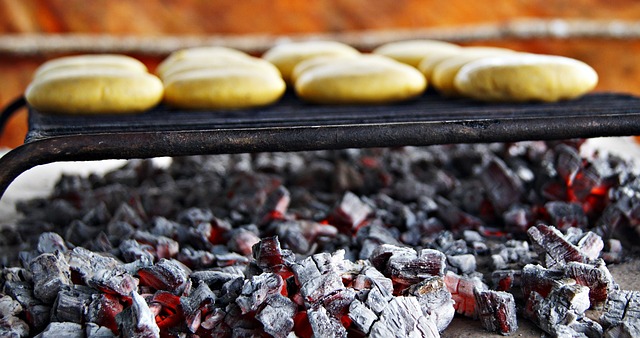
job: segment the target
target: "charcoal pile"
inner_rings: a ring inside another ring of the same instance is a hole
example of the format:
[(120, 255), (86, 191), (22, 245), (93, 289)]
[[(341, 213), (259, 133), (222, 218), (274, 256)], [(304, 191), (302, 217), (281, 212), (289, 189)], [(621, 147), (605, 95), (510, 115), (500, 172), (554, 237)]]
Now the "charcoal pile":
[[(553, 337), (631, 337), (640, 335), (640, 292), (620, 289), (606, 267), (635, 254), (640, 228), (640, 179), (633, 174), (631, 164), (613, 156), (580, 157), (581, 140), (558, 142), (534, 142), (298, 152), (176, 157), (168, 167), (159, 167), (149, 160), (137, 160), (102, 176), (61, 176), (50, 196), (22, 202), (17, 206), (24, 216), (17, 224), (5, 226), (0, 237), (2, 268), (0, 276), (0, 337), (439, 337), (456, 315), (477, 319), (485, 329), (500, 336), (515, 333), (521, 320), (528, 320)], [(586, 315), (598, 309), (600, 316)]]

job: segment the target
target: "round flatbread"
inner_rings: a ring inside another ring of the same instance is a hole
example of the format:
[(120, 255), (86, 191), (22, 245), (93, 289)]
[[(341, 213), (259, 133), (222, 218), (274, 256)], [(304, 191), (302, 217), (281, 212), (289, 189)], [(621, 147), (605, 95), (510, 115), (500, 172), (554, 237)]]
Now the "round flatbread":
[(426, 90), (426, 81), (423, 75), (415, 68), (385, 57), (369, 55), (353, 59), (341, 59), (315, 67), (301, 74), (295, 85), (296, 94), (306, 101), (323, 104), (370, 104), (394, 102), (410, 99), (420, 95)]
[(166, 75), (163, 73), (176, 64), (186, 60), (220, 60), (225, 61), (249, 57), (250, 55), (239, 50), (231, 48), (219, 46), (208, 46), (206, 47), (196, 47), (183, 49), (173, 52), (158, 65), (155, 72), (158, 76), (163, 77)]
[(118, 71), (101, 69), (90, 69), (77, 68), (34, 80), (26, 89), (25, 96), (29, 105), (42, 112), (49, 113), (72, 114), (133, 113), (144, 111), (153, 107), (161, 101), (163, 93), (163, 85), (159, 78), (147, 73), (138, 73), (125, 70)]
[(173, 77), (182, 73), (198, 70), (226, 68), (232, 67), (258, 71), (259, 72), (268, 72), (276, 76), (280, 77), (281, 75), (278, 69), (271, 63), (263, 59), (255, 57), (247, 56), (248, 57), (227, 59), (226, 58), (206, 59), (186, 59), (176, 63), (164, 70), (162, 77), (163, 81), (168, 81)]
[(70, 69), (77, 68), (88, 70), (99, 68), (104, 68), (118, 70), (126, 70), (139, 73), (147, 73), (147, 68), (144, 63), (134, 58), (128, 56), (115, 54), (90, 54), (86, 55), (67, 56), (54, 59), (48, 61), (39, 66), (34, 73), (34, 79), (44, 76), (52, 72), (64, 72)]
[(262, 55), (264, 59), (274, 64), (280, 71), (284, 80), (288, 83), (292, 83), (291, 79), (291, 75), (294, 68), (299, 62), (319, 56), (338, 55), (355, 55), (360, 54), (358, 50), (348, 45), (334, 41), (306, 41), (302, 42), (293, 42), (280, 44), (275, 46)]
[(269, 72), (244, 69), (235, 67), (213, 69), (204, 69), (177, 74), (165, 82), (165, 90), (164, 103), (176, 107), (190, 109), (216, 109), (225, 108), (234, 109), (264, 106), (274, 103), (285, 93), (286, 85), (281, 77)]
[(433, 86), (441, 95), (453, 97), (460, 95), (454, 85), (454, 79), (461, 67), (470, 62), (490, 56), (501, 55), (515, 53), (514, 51), (508, 49), (488, 47), (468, 47), (471, 49), (465, 49), (463, 53), (452, 56), (436, 64), (432, 71), (430, 79)]
[(408, 64), (417, 68), (422, 60), (426, 57), (437, 54), (441, 51), (447, 52), (448, 51), (455, 52), (462, 48), (461, 47), (451, 43), (435, 40), (408, 40), (389, 43), (380, 46), (373, 50), (372, 53), (389, 57), (403, 63)]
[(465, 96), (484, 101), (518, 102), (525, 101), (541, 101), (550, 102), (579, 97), (594, 89), (598, 81), (598, 75), (592, 67), (580, 61), (566, 57), (547, 55), (519, 54), (517, 55), (506, 55), (484, 58), (464, 65), (457, 74), (454, 83), (458, 91)]

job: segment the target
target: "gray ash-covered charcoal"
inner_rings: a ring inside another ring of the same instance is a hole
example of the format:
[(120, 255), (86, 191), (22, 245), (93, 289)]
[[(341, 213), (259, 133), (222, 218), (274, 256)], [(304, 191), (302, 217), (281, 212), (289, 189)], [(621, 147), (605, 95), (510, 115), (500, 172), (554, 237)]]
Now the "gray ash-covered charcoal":
[(140, 279), (140, 284), (149, 286), (157, 290), (162, 290), (169, 291), (177, 295), (182, 293), (189, 281), (188, 277), (190, 273), (189, 269), (181, 263), (175, 260), (160, 259), (156, 264), (138, 270), (138, 275)]
[(154, 316), (144, 298), (141, 297), (137, 292), (133, 291), (130, 295), (132, 301), (130, 306), (126, 308), (116, 317), (120, 334), (125, 338), (160, 338), (160, 330), (155, 320)]
[(35, 336), (35, 338), (58, 338), (62, 337), (67, 338), (84, 338), (84, 331), (82, 325), (77, 323), (65, 322), (52, 322), (46, 327), (44, 331)]
[(245, 281), (241, 293), (236, 300), (236, 304), (241, 308), (243, 314), (250, 312), (256, 311), (270, 295), (281, 293), (286, 287), (285, 283), (280, 275), (273, 273), (263, 273)]
[(637, 337), (640, 333), (640, 291), (617, 290), (610, 293), (606, 303), (600, 321), (606, 330), (605, 337)]
[(545, 204), (544, 207), (549, 216), (551, 225), (562, 231), (565, 231), (570, 228), (584, 228), (588, 226), (588, 219), (581, 204), (577, 203), (571, 203), (560, 201), (552, 201)]
[(85, 330), (86, 338), (114, 338), (116, 337), (113, 332), (113, 331), (108, 328), (92, 323), (87, 323), (86, 326)]
[(324, 307), (320, 306), (318, 307), (309, 309), (307, 312), (308, 317), (314, 337), (343, 338), (347, 338), (347, 331), (338, 319), (331, 316)]
[(528, 234), (533, 244), (535, 250), (544, 257), (544, 261), (547, 268), (560, 267), (571, 261), (586, 263), (589, 257), (572, 244), (565, 239), (562, 233), (553, 227), (542, 224), (537, 225), (528, 229)]
[(47, 232), (40, 235), (38, 241), (36, 249), (40, 253), (54, 253), (57, 251), (64, 253), (68, 250), (67, 246), (63, 238), (59, 234), (52, 232)]
[(475, 289), (475, 296), (478, 316), (484, 328), (491, 332), (496, 332), (505, 335), (509, 335), (515, 332), (518, 328), (516, 313), (516, 304), (513, 295), (507, 292), (488, 290), (481, 290)]
[(58, 252), (54, 254), (48, 253), (42, 254), (31, 261), (29, 266), (32, 276), (34, 285), (33, 292), (36, 297), (47, 304), (52, 304), (57, 296), (58, 292), (64, 287), (72, 285), (69, 265), (62, 253)]
[(188, 328), (194, 333), (196, 332), (203, 318), (210, 312), (211, 312), (215, 303), (216, 297), (207, 284), (203, 282), (200, 282), (190, 295), (180, 297), (180, 303), (185, 319)]
[(256, 315), (256, 319), (262, 323), (266, 333), (277, 338), (283, 338), (288, 336), (292, 332), (294, 325), (294, 321), (293, 319), (297, 311), (297, 305), (288, 298), (280, 294), (270, 294), (266, 299), (263, 306)]
[(86, 321), (86, 315), (94, 293), (97, 292), (88, 287), (78, 285), (74, 285), (72, 288), (66, 289), (59, 292), (55, 302), (53, 305), (51, 315), (52, 321), (63, 322), (72, 322), (80, 324)]
[(603, 261), (599, 260), (594, 264), (589, 264), (574, 262), (570, 262), (564, 267), (565, 277), (574, 279), (578, 284), (586, 286), (589, 288), (589, 296), (592, 306), (602, 305), (607, 299), (610, 293), (619, 288)]
[(415, 297), (394, 297), (388, 304), (379, 316), (379, 320), (373, 323), (370, 332), (370, 337), (380, 338), (387, 337), (412, 337), (435, 338), (440, 336), (439, 332), (433, 320), (422, 313), (420, 305)]
[(444, 282), (444, 278), (440, 276), (433, 276), (411, 286), (407, 291), (407, 295), (416, 297), (425, 316), (431, 318), (440, 332), (444, 331), (449, 325), (453, 319), (455, 314), (455, 309), (452, 297)]
[(23, 310), (22, 306), (17, 301), (13, 300), (10, 296), (4, 295), (0, 293), (0, 336), (13, 338), (28, 337), (30, 330), (29, 325), (21, 319), (19, 317)]

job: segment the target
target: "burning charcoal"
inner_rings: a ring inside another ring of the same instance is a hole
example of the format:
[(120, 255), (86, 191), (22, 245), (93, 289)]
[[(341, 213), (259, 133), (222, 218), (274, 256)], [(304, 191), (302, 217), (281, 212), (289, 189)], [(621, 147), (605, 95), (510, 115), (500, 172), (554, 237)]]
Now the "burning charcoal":
[(324, 307), (321, 306), (316, 309), (312, 308), (307, 311), (308, 318), (313, 332), (313, 337), (332, 337), (336, 338), (341, 337), (346, 338), (348, 333), (339, 320), (330, 316)]
[(479, 176), (480, 179), (483, 184), (488, 197), (491, 202), (494, 209), (499, 213), (506, 211), (511, 205), (520, 202), (524, 193), (524, 188), (523, 183), (519, 177), (501, 160), (494, 156), (484, 167)]
[(291, 201), (291, 197), (289, 191), (284, 186), (280, 186), (267, 196), (266, 200), (260, 209), (256, 214), (254, 220), (255, 224), (262, 226), (267, 224), (275, 219), (283, 219)]
[(380, 222), (375, 219), (369, 223), (362, 226), (356, 235), (356, 241), (360, 244), (361, 248), (359, 256), (360, 259), (368, 259), (377, 247), (382, 244), (387, 244), (397, 246), (403, 246), (394, 235)]
[(130, 296), (132, 300), (132, 305), (116, 316), (120, 334), (124, 337), (128, 338), (141, 337), (160, 337), (160, 330), (149, 307), (144, 299), (134, 291), (133, 291)]
[(135, 232), (134, 226), (126, 222), (117, 221), (117, 222), (114, 221), (109, 223), (106, 229), (109, 240), (115, 245), (119, 245), (123, 241), (130, 238)]
[(87, 225), (86, 223), (80, 220), (73, 220), (69, 225), (64, 233), (64, 239), (69, 242), (75, 245), (82, 245), (90, 241), (95, 238), (101, 230), (101, 228)]
[(277, 237), (272, 237), (268, 238), (264, 238), (253, 246), (253, 257), (256, 261), (256, 263), (259, 267), (268, 271), (277, 272), (284, 270), (294, 259), (294, 254), (289, 250), (281, 249), (280, 243)]
[(494, 254), (491, 255), (493, 267), (497, 270), (502, 270), (512, 268), (519, 268), (526, 264), (530, 263), (534, 260), (534, 256), (530, 250), (527, 241), (508, 240), (503, 244), (499, 245), (497, 250), (493, 249)]
[(125, 262), (133, 262), (137, 260), (141, 260), (153, 262), (154, 261), (153, 248), (151, 245), (146, 244), (142, 244), (137, 241), (133, 239), (129, 239), (121, 242), (118, 248)]
[(416, 297), (425, 316), (430, 317), (434, 322), (440, 332), (447, 328), (455, 315), (455, 309), (451, 294), (445, 285), (443, 277), (435, 276), (426, 279), (418, 283), (413, 285), (407, 290), (407, 294)]
[(522, 269), (521, 276), (521, 282), (523, 294), (526, 300), (532, 292), (536, 292), (542, 296), (543, 298), (548, 296), (552, 289), (558, 285), (559, 281), (564, 277), (564, 272), (561, 270), (547, 269), (539, 265), (528, 264)]
[(601, 237), (596, 234), (592, 232), (587, 232), (580, 238), (576, 244), (578, 248), (586, 257), (592, 261), (598, 259), (602, 250), (604, 247), (604, 243)]
[(559, 201), (552, 201), (545, 204), (544, 207), (549, 216), (551, 224), (560, 230), (565, 231), (570, 227), (585, 228), (588, 226), (588, 219), (582, 207), (579, 203), (570, 203)]
[(403, 247), (397, 247), (385, 244), (380, 246), (373, 253), (370, 259), (374, 265), (392, 279), (396, 283), (395, 287), (400, 289), (416, 283), (425, 278), (431, 276), (443, 275), (444, 271), (446, 257), (441, 252), (431, 249), (423, 249), (418, 257), (414, 249)]
[(39, 338), (57, 338), (61, 337), (70, 338), (84, 338), (84, 331), (81, 324), (76, 323), (62, 322), (53, 322), (48, 325), (44, 331), (34, 337)]
[[(152, 296), (147, 296), (146, 301), (158, 327), (161, 332), (168, 332), (170, 333), (176, 330), (186, 331), (187, 330), (183, 311), (180, 311), (180, 297), (169, 292), (160, 290), (155, 292)], [(188, 323), (193, 327), (198, 328), (201, 317), (197, 316), (192, 318)]]
[(86, 337), (87, 338), (114, 338), (116, 337), (113, 332), (113, 331), (106, 327), (99, 326), (96, 324), (92, 323), (88, 323), (87, 322), (85, 331)]
[(252, 247), (261, 240), (260, 239), (255, 232), (243, 228), (231, 230), (228, 234), (230, 238), (227, 242), (227, 247), (231, 250), (245, 256), (250, 257), (252, 253)]
[(118, 325), (116, 321), (116, 316), (123, 311), (124, 308), (115, 295), (102, 293), (93, 295), (86, 314), (87, 322), (94, 323), (107, 328), (114, 332), (118, 331)]
[(54, 253), (58, 251), (62, 253), (66, 252), (68, 249), (62, 237), (56, 233), (51, 232), (47, 232), (40, 235), (37, 245), (37, 249), (39, 253)]
[(188, 248), (182, 248), (178, 254), (176, 259), (188, 267), (192, 269), (201, 269), (213, 266), (215, 266), (216, 260), (216, 256), (212, 253), (208, 251), (200, 250), (195, 250)]
[(46, 253), (39, 256), (32, 260), (29, 267), (33, 275), (33, 280), (34, 286), (33, 291), (35, 296), (47, 304), (52, 304), (58, 293), (63, 287), (71, 285), (71, 279), (69, 265), (61, 253), (54, 254)]
[(366, 336), (370, 331), (371, 327), (374, 322), (378, 320), (378, 316), (370, 309), (363, 303), (360, 300), (356, 299), (349, 305), (349, 312), (348, 316), (352, 324), (350, 329), (355, 329), (361, 334)]
[(466, 241), (461, 239), (457, 241), (450, 230), (441, 232), (435, 237), (431, 246), (436, 249), (442, 252), (446, 255), (460, 255), (469, 253)]
[(485, 223), (479, 218), (463, 211), (452, 202), (439, 195), (435, 200), (438, 205), (437, 216), (448, 228), (454, 231), (460, 231), (474, 229), (479, 229)]
[(450, 271), (448, 271), (444, 277), (444, 281), (447, 288), (451, 294), (457, 314), (463, 314), (468, 317), (477, 317), (476, 309), (475, 290), (482, 291), (487, 289), (486, 285), (484, 285), (480, 279), (476, 277), (462, 277)]
[(514, 294), (516, 290), (513, 288), (521, 286), (522, 270), (497, 270), (492, 272), (491, 277), (494, 290), (501, 291), (510, 292)]
[(356, 195), (350, 192), (346, 192), (338, 202), (329, 216), (329, 223), (337, 227), (342, 233), (350, 234), (356, 231), (373, 211), (370, 206), (366, 204)]
[(510, 206), (509, 209), (502, 214), (502, 220), (507, 231), (513, 233), (525, 233), (529, 227), (533, 225), (534, 216), (530, 208), (523, 205), (513, 204), (515, 205)]
[(285, 221), (277, 224), (276, 233), (283, 241), (283, 244), (297, 253), (306, 254), (311, 252), (314, 248), (313, 244), (316, 243), (317, 238), (321, 236), (334, 237), (337, 235), (338, 231), (334, 226), (322, 224), (310, 221), (302, 220), (296, 220), (294, 221)]
[(475, 288), (475, 297), (478, 316), (484, 328), (491, 332), (497, 332), (503, 335), (508, 335), (515, 332), (518, 328), (516, 314), (516, 306), (514, 298), (512, 294), (506, 292), (487, 290), (481, 291)]
[(231, 335), (230, 329), (224, 321), (226, 314), (221, 308), (214, 307), (211, 313), (207, 315), (205, 319), (201, 323), (201, 328), (213, 331), (218, 332), (220, 337), (225, 337)]
[(270, 295), (281, 293), (285, 290), (285, 285), (281, 276), (274, 273), (265, 273), (253, 277), (249, 280), (246, 280), (243, 286), (241, 295), (237, 298), (236, 302), (244, 315), (248, 312), (256, 311)]
[(440, 336), (437, 328), (435, 324), (431, 319), (424, 316), (420, 308), (418, 301), (413, 297), (394, 297), (380, 315), (380, 319), (371, 326), (370, 337), (423, 337), (427, 338)]
[(374, 284), (384, 290), (390, 295), (393, 291), (393, 284), (391, 280), (383, 275), (379, 270), (372, 266), (364, 266), (361, 270), (357, 276), (353, 280), (352, 286), (355, 290), (359, 290), (370, 289)]
[(638, 325), (638, 321), (624, 321), (619, 324), (608, 329), (604, 333), (604, 338), (631, 338), (640, 336), (640, 325)]
[[(563, 330), (570, 329), (576, 331), (572, 327), (576, 321), (582, 321), (584, 318), (584, 312), (590, 307), (589, 296), (589, 289), (584, 286), (576, 284), (557, 283), (551, 290), (548, 296), (544, 297), (535, 291), (531, 293), (528, 300), (526, 309), (530, 309), (531, 312), (524, 312), (539, 327), (549, 334), (556, 334), (556, 330), (561, 326), (569, 326)], [(602, 328), (594, 325), (589, 325), (583, 326), (577, 325), (575, 326), (584, 328), (592, 326), (594, 330), (602, 332)], [(601, 336), (595, 335), (587, 334), (587, 336)]]
[(458, 274), (469, 274), (476, 271), (476, 259), (474, 255), (470, 254), (464, 254), (466, 255), (447, 256), (448, 267)]
[(138, 271), (141, 285), (147, 285), (157, 290), (163, 290), (171, 292), (177, 295), (181, 294), (187, 285), (190, 271), (187, 267), (175, 260), (160, 259), (156, 264), (148, 267), (144, 267)]
[(153, 249), (154, 256), (159, 259), (163, 258), (168, 259), (175, 256), (179, 250), (179, 244), (175, 240), (162, 236), (154, 235), (148, 232), (144, 231), (136, 231), (133, 236), (133, 237), (137, 242), (150, 245)]
[(110, 270), (104, 269), (96, 271), (90, 278), (86, 280), (87, 285), (103, 292), (122, 296), (126, 296), (138, 288), (138, 280), (125, 271), (123, 267)]
[(558, 266), (562, 266), (568, 262), (573, 261), (585, 263), (589, 258), (577, 248), (569, 242), (565, 240), (562, 234), (558, 230), (553, 227), (541, 224), (528, 230), (528, 234), (534, 245), (534, 249), (541, 255), (544, 255), (545, 263), (546, 267), (551, 268)]
[(61, 290), (58, 295), (52, 309), (52, 321), (65, 322), (71, 322), (81, 324), (85, 321), (85, 315), (88, 311), (88, 308), (91, 301), (93, 292), (90, 288), (76, 285), (72, 288), (65, 290)]
[(589, 297), (592, 305), (596, 305), (602, 303), (607, 300), (607, 295), (618, 288), (618, 287), (606, 266), (602, 260), (599, 260), (595, 265), (573, 262), (568, 262), (564, 269), (566, 277), (574, 279), (578, 284), (586, 286), (589, 288)]
[[(599, 321), (606, 327), (608, 332), (614, 329), (618, 332), (638, 332), (638, 324), (640, 320), (640, 291), (615, 290), (611, 292), (605, 304), (603, 313)], [(632, 337), (635, 335), (628, 335)]]
[(281, 338), (287, 337), (294, 327), (294, 321), (293, 319), (296, 313), (297, 307), (290, 299), (279, 294), (271, 294), (266, 298), (264, 307), (256, 314), (256, 318), (263, 324), (265, 332), (276, 338), (280, 337)]

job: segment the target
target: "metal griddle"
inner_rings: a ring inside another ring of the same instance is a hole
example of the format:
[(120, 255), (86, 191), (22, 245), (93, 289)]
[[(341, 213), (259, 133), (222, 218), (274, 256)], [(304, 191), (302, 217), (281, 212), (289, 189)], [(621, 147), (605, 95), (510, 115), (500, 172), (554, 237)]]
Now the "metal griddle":
[[(288, 92), (276, 105), (258, 109), (206, 111), (174, 109), (162, 105), (142, 114), (85, 116), (44, 114), (29, 108), (29, 130), (24, 144), (0, 158), (0, 197), (12, 181), (23, 172), (35, 166), (58, 161), (81, 161), (111, 159), (123, 159), (210, 154), (404, 146), (420, 146), (457, 143), (502, 142), (640, 135), (640, 98), (618, 93), (593, 93), (576, 100), (553, 103), (481, 103), (469, 100), (444, 98), (430, 91), (417, 99), (402, 103), (382, 105), (350, 105), (330, 106), (307, 104)], [(22, 98), (8, 107), (0, 118), (0, 128), (12, 113), (25, 104)]]

